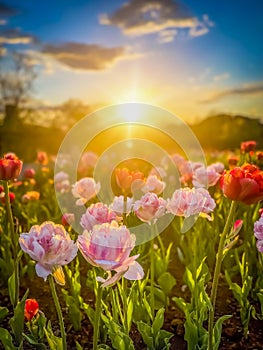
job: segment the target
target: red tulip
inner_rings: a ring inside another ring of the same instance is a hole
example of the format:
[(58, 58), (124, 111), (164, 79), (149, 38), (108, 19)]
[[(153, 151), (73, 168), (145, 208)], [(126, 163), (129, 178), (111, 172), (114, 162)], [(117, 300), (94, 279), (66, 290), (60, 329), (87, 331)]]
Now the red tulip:
[(34, 178), (36, 173), (34, 169), (32, 168), (28, 168), (24, 170), (24, 176), (26, 179), (30, 179)]
[(252, 204), (257, 202), (263, 199), (263, 172), (257, 166), (249, 164), (245, 164), (244, 166), (238, 167), (226, 172), (222, 175), (221, 182), (221, 187), (225, 196), (235, 201), (239, 201), (248, 204)]
[(8, 153), (1, 159), (0, 160), (0, 180), (12, 180), (18, 177), (22, 169), (23, 162), (14, 154), (12, 153)]
[(241, 143), (241, 149), (242, 153), (247, 153), (255, 151), (256, 147), (256, 142), (254, 141), (246, 141)]
[(24, 315), (27, 320), (27, 321), (31, 321), (33, 317), (37, 314), (39, 310), (39, 306), (38, 302), (34, 299), (27, 299), (25, 303)]

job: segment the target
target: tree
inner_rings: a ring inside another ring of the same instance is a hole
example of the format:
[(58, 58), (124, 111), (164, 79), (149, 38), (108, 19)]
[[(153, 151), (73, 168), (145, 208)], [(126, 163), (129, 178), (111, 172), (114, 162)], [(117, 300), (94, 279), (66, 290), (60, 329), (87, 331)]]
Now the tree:
[(21, 105), (28, 101), (33, 85), (34, 80), (36, 77), (36, 72), (27, 54), (15, 52), (12, 55), (12, 60), (8, 62), (9, 66), (4, 68), (4, 57), (0, 65), (0, 103), (3, 111), (7, 105), (12, 106), (15, 108), (21, 107)]

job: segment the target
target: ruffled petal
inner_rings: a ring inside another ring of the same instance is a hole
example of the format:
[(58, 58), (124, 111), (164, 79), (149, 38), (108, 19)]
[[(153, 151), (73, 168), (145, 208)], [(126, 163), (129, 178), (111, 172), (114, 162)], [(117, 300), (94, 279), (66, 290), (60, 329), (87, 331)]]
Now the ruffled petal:
[(40, 277), (42, 277), (46, 282), (47, 277), (52, 273), (52, 269), (49, 269), (45, 267), (39, 263), (37, 263), (35, 267), (37, 275)]
[(134, 261), (129, 267), (127, 271), (124, 273), (123, 277), (124, 277), (129, 280), (139, 280), (143, 278), (144, 276), (144, 272), (141, 265), (138, 262)]

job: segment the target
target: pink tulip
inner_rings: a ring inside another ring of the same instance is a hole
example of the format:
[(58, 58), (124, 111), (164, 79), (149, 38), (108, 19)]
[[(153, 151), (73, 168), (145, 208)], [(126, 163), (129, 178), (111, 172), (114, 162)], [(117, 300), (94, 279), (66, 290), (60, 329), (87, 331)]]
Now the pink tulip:
[[(110, 204), (109, 208), (113, 211), (119, 216), (122, 216), (124, 212), (124, 196), (120, 195), (122, 196), (115, 196), (112, 203)], [(130, 212), (131, 212), (133, 204), (133, 199), (129, 197), (127, 197), (126, 200), (126, 213), (128, 216)]]
[(68, 174), (62, 171), (61, 171), (57, 173), (56, 173), (54, 177), (54, 186), (56, 190), (57, 191), (63, 193), (68, 192), (70, 188), (70, 185), (69, 178)]
[(196, 169), (193, 174), (193, 178), (192, 182), (195, 187), (210, 187), (215, 185), (219, 180), (221, 176), (220, 173), (218, 173), (212, 165), (206, 168), (204, 167), (203, 166)]
[[(102, 286), (105, 287), (115, 284), (122, 276), (130, 280), (138, 280), (143, 278), (144, 273), (140, 264), (135, 261), (139, 256), (139, 254), (131, 257), (129, 256), (135, 245), (135, 236), (129, 232), (125, 225), (118, 227), (118, 225), (114, 220), (112, 223), (106, 223), (94, 226), (92, 231), (85, 230), (83, 234), (78, 237), (77, 244), (83, 256), (91, 265), (99, 267), (108, 272), (108, 277), (106, 280), (100, 277), (97, 279), (103, 283)], [(117, 273), (112, 276), (110, 271), (114, 271)]]
[(111, 211), (107, 206), (100, 202), (93, 204), (86, 210), (85, 214), (82, 215), (80, 223), (83, 228), (89, 231), (92, 230), (93, 226), (96, 225), (105, 223), (109, 223), (114, 220), (116, 220), (117, 216), (115, 212)]
[(38, 225), (33, 226), (28, 233), (23, 233), (20, 235), (19, 242), (22, 250), (28, 254), (33, 260), (37, 261), (36, 268), (36, 274), (46, 280), (48, 275), (50, 275), (57, 267), (68, 264), (76, 257), (78, 248), (76, 244), (71, 239), (68, 233), (67, 233), (62, 225), (57, 225), (52, 222), (48, 221)]
[(134, 203), (134, 211), (136, 215), (141, 221), (150, 223), (155, 221), (159, 218), (165, 214), (166, 201), (162, 198), (158, 198), (158, 196), (154, 193), (148, 192), (139, 200)]
[(74, 197), (79, 198), (76, 202), (77, 205), (82, 205), (86, 203), (88, 201), (96, 196), (100, 189), (100, 183), (96, 183), (93, 178), (87, 177), (85, 177), (75, 183), (72, 188), (72, 193)]
[(88, 151), (83, 154), (79, 163), (78, 170), (79, 173), (82, 174), (87, 174), (87, 173), (89, 170), (94, 168), (98, 160), (98, 155), (95, 153), (91, 151)]
[(146, 184), (142, 187), (142, 191), (145, 193), (149, 192), (153, 192), (157, 194), (157, 195), (161, 194), (166, 186), (165, 182), (162, 181), (158, 179), (156, 175), (150, 175), (146, 180)]
[(179, 189), (175, 191), (171, 199), (168, 199), (167, 204), (167, 211), (175, 215), (180, 216), (188, 217), (193, 215), (197, 215), (201, 213), (207, 214), (213, 211), (216, 205), (214, 200), (210, 195), (208, 191), (202, 188), (182, 188), (184, 189)]

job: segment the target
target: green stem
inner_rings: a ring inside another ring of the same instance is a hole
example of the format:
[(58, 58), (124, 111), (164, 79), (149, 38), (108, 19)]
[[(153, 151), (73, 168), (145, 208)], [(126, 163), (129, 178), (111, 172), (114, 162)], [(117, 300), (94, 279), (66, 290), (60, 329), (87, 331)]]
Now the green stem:
[(97, 350), (98, 341), (99, 337), (99, 332), (100, 322), (102, 303), (102, 287), (98, 284), (96, 299), (95, 312), (94, 328), (93, 341), (93, 350)]
[[(154, 286), (155, 272), (155, 268), (154, 264), (155, 262), (154, 247), (154, 234), (155, 232), (153, 231), (153, 238), (151, 243), (150, 254), (150, 281), (151, 285), (150, 294), (150, 303), (152, 311), (153, 316), (154, 316), (155, 310), (155, 305)], [(151, 230), (155, 230), (154, 225), (153, 223), (151, 226)]]
[(55, 305), (58, 317), (60, 328), (62, 340), (63, 348), (63, 350), (66, 350), (67, 348), (66, 335), (64, 324), (61, 307), (59, 301), (56, 290), (53, 276), (51, 275), (49, 275), (48, 279), (49, 281), (51, 292)]
[(10, 234), (11, 232), (10, 239), (11, 243), (13, 252), (13, 258), (16, 259), (17, 253), (17, 238), (15, 235), (14, 223), (11, 206), (9, 195), (9, 192), (8, 181), (3, 181), (3, 185), (5, 194), (5, 199), (6, 211), (9, 225), (10, 229)]
[(220, 237), (220, 239), (216, 258), (216, 262), (213, 279), (211, 294), (210, 298), (212, 306), (209, 312), (208, 329), (208, 350), (213, 350), (213, 330), (214, 324), (215, 308), (219, 278), (219, 276), (223, 259), (223, 255), (226, 238), (233, 224), (233, 221), (237, 204), (235, 201), (232, 201), (227, 219), (225, 225), (223, 232)]
[(125, 194), (122, 196), (124, 197), (123, 206), (123, 225), (126, 225), (127, 213), (127, 195)]
[(10, 239), (11, 247), (13, 255), (14, 263), (14, 268), (15, 286), (14, 307), (15, 308), (18, 302), (19, 294), (19, 261), (17, 255), (17, 244), (18, 240), (15, 234), (14, 222), (13, 217), (10, 200), (9, 193), (8, 181), (3, 181), (3, 185), (5, 194), (5, 202), (8, 221), (9, 226), (10, 230)]

